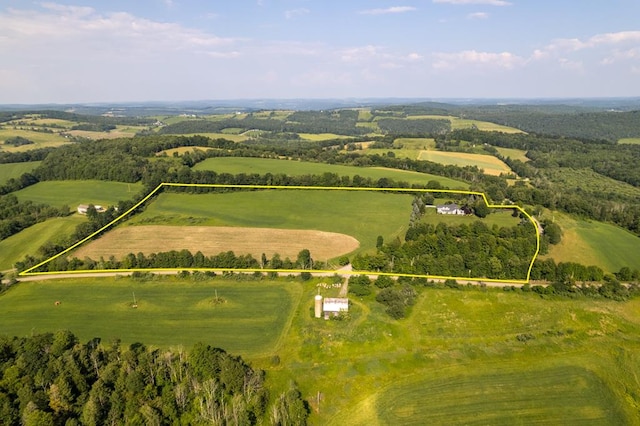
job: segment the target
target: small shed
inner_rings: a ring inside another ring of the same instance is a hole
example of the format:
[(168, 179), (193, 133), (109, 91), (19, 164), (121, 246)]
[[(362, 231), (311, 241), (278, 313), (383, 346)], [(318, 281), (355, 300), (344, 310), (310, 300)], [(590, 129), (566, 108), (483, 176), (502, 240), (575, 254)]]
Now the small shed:
[(323, 308), (324, 318), (328, 320), (331, 315), (336, 316), (342, 312), (348, 312), (349, 306), (349, 302), (348, 298), (325, 298), (323, 301)]

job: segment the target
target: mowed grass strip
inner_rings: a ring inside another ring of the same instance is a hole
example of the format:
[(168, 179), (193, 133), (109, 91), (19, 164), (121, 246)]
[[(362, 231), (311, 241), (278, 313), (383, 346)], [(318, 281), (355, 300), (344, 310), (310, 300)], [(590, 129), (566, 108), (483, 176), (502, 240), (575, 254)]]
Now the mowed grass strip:
[(480, 169), (483, 169), (485, 174), (498, 176), (502, 173), (512, 173), (511, 169), (503, 162), (499, 159), (490, 155), (455, 152), (427, 151), (421, 151), (418, 159), (434, 162), (447, 165), (454, 165), (462, 167), (467, 166), (476, 166)]
[[(226, 193), (194, 194), (172, 193), (163, 193), (154, 202), (150, 203), (144, 212), (132, 218), (130, 224), (144, 225), (155, 224), (246, 227), (256, 228), (300, 229), (334, 232), (352, 236), (361, 243), (360, 250), (368, 250), (375, 247), (377, 236), (381, 235), (388, 241), (397, 237), (403, 238), (408, 226), (412, 196), (407, 194), (393, 194), (369, 191), (282, 190), (245, 191)], [(162, 247), (162, 237), (157, 236), (158, 247)]]
[(158, 252), (159, 248), (164, 251), (188, 249), (193, 254), (200, 251), (207, 256), (216, 255), (222, 252), (233, 251), (236, 255), (249, 254), (259, 260), (263, 253), (270, 258), (277, 253), (283, 258), (287, 257), (294, 259), (301, 250), (309, 249), (314, 259), (324, 261), (356, 250), (360, 244), (356, 239), (347, 235), (329, 232), (305, 230), (233, 227), (173, 226), (155, 226), (151, 225), (120, 228), (114, 230), (95, 241), (83, 246), (71, 255), (82, 259), (86, 256), (96, 260), (102, 257), (106, 259), (113, 255), (119, 260), (130, 253), (136, 254), (140, 252), (147, 254)]
[(16, 261), (23, 260), (26, 255), (37, 255), (38, 248), (46, 243), (53, 242), (59, 242), (73, 233), (77, 225), (87, 220), (85, 217), (78, 215), (74, 215), (66, 217), (49, 219), (25, 229), (18, 233), (0, 241), (0, 271), (12, 268)]
[(255, 173), (260, 174), (284, 174), (292, 176), (299, 176), (312, 174), (319, 175), (326, 173), (334, 173), (340, 176), (348, 176), (352, 177), (356, 175), (377, 180), (383, 178), (423, 185), (432, 180), (440, 182), (443, 186), (453, 189), (468, 189), (467, 183), (448, 178), (430, 174), (386, 168), (379, 168), (348, 166), (287, 160), (234, 157), (222, 157), (218, 158), (209, 158), (194, 166), (194, 170), (211, 170), (218, 173), (245, 174)]
[[(65, 329), (72, 330), (83, 342), (98, 336), (107, 344), (118, 337), (126, 345), (137, 342), (160, 347), (181, 346), (190, 347), (199, 341), (236, 354), (255, 356), (273, 351), (288, 328), (290, 317), (298, 302), (301, 292), (299, 282), (239, 282), (217, 278), (211, 281), (197, 282), (168, 277), (148, 282), (137, 282), (129, 278), (113, 278), (59, 280), (18, 284), (0, 297), (0, 310), (3, 314), (2, 334), (22, 336)], [(226, 301), (221, 304), (212, 303), (216, 294)], [(132, 307), (134, 294), (138, 308)]]
[(384, 424), (422, 425), (481, 424), (503, 425), (544, 423), (549, 424), (575, 424), (579, 423), (608, 424), (623, 424), (625, 420), (624, 414), (616, 409), (615, 398), (598, 377), (586, 369), (577, 367), (556, 367), (542, 370), (531, 369), (527, 371), (509, 372), (498, 371), (485, 374), (471, 374), (434, 380), (428, 378), (401, 386), (395, 386), (382, 393), (376, 400), (378, 419)]
[(62, 206), (67, 205), (73, 210), (80, 204), (89, 204), (100, 205), (106, 208), (112, 205), (116, 205), (118, 201), (131, 199), (142, 190), (142, 184), (138, 183), (127, 183), (107, 181), (83, 180), (78, 180), (74, 181), (43, 181), (23, 189), (14, 193), (22, 202), (28, 200), (37, 203), (47, 204), (54, 206)]
[(600, 222), (578, 219), (556, 212), (553, 216), (555, 221), (559, 224), (563, 232), (562, 241), (557, 245), (550, 245), (548, 254), (542, 258), (551, 258), (558, 262), (574, 262), (589, 265), (596, 265), (608, 272), (618, 272), (624, 265), (633, 269), (638, 267), (640, 256), (640, 238), (617, 226)]
[(25, 173), (29, 173), (36, 169), (40, 165), (41, 161), (31, 161), (33, 162), (8, 163), (0, 164), (0, 185), (5, 183), (12, 178), (16, 179)]

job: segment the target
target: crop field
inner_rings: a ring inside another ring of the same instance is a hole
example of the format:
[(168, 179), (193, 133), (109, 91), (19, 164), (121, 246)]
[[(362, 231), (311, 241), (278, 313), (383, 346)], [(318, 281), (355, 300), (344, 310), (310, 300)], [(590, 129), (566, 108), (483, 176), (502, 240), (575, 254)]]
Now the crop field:
[(118, 201), (131, 199), (143, 189), (141, 183), (128, 183), (105, 181), (80, 180), (78, 181), (44, 181), (28, 187), (14, 193), (20, 200), (28, 200), (38, 203), (46, 204), (54, 206), (62, 206), (67, 205), (73, 210), (80, 204), (88, 204), (101, 205), (106, 208), (111, 205), (115, 205)]
[(587, 265), (596, 265), (608, 272), (617, 272), (622, 266), (627, 266), (633, 269), (639, 267), (640, 251), (640, 239), (629, 232), (617, 226), (600, 222), (575, 219), (563, 214), (555, 212), (554, 216), (555, 220), (560, 226), (563, 232), (562, 240), (558, 245), (550, 246), (549, 253), (542, 258), (551, 257), (557, 262), (575, 262)]
[(80, 130), (71, 130), (67, 132), (72, 135), (86, 138), (95, 140), (102, 139), (113, 139), (129, 137), (133, 137), (137, 133), (148, 128), (144, 126), (126, 126), (118, 125), (116, 129), (105, 132), (90, 131)]
[(302, 139), (312, 141), (321, 141), (337, 139), (348, 139), (352, 137), (330, 133), (297, 133)]
[(526, 151), (512, 148), (495, 147), (496, 150), (505, 158), (509, 157), (514, 160), (518, 160), (524, 162), (531, 161), (526, 156)]
[(31, 172), (40, 165), (41, 161), (31, 161), (33, 162), (9, 163), (0, 164), (0, 185), (2, 185), (12, 178), (16, 179), (25, 173)]
[(493, 131), (507, 133), (523, 133), (521, 130), (511, 127), (489, 122), (476, 120), (464, 119), (452, 116), (424, 115), (418, 116), (409, 116), (408, 119), (448, 119), (451, 123), (452, 130), (472, 128), (475, 125), (478, 130), (485, 131)]
[(640, 138), (623, 138), (618, 141), (619, 144), (640, 144)]
[[(352, 236), (360, 242), (360, 250), (374, 249), (377, 236), (381, 235), (387, 240), (403, 235), (408, 225), (412, 196), (371, 192), (304, 190), (269, 190), (265, 191), (237, 192), (217, 194), (187, 194), (165, 193), (149, 204), (144, 212), (132, 218), (128, 223), (135, 225), (165, 224), (173, 225), (222, 226), (285, 229), (313, 230), (338, 233)], [(162, 247), (162, 236), (157, 236), (157, 247)]]
[(253, 158), (231, 157), (224, 158), (209, 158), (194, 166), (194, 170), (212, 170), (218, 173), (229, 173), (233, 174), (244, 173), (248, 174), (252, 173), (263, 174), (269, 173), (274, 174), (284, 174), (292, 176), (298, 176), (312, 174), (321, 175), (325, 173), (334, 173), (340, 176), (353, 176), (358, 175), (362, 177), (376, 179), (385, 178), (412, 183), (425, 185), (429, 180), (436, 180), (446, 187), (453, 189), (467, 189), (469, 185), (463, 182), (435, 175), (394, 169), (362, 167), (284, 160)]
[[(0, 296), (0, 310), (3, 314), (2, 334), (22, 336), (62, 329), (72, 330), (83, 342), (99, 335), (107, 345), (117, 337), (126, 345), (136, 342), (143, 342), (147, 345), (166, 347), (181, 345), (188, 348), (199, 341), (223, 348), (235, 354), (254, 356), (275, 351), (282, 335), (287, 333), (292, 310), (297, 306), (300, 295), (300, 285), (283, 282), (240, 282), (219, 278), (202, 282), (167, 277), (147, 282), (140, 282), (127, 278), (114, 278), (76, 279), (45, 282), (23, 283)], [(224, 303), (214, 304), (215, 296), (224, 299)], [(132, 308), (134, 296), (138, 307)]]
[(467, 166), (476, 166), (481, 169), (483, 169), (485, 174), (498, 176), (502, 173), (512, 173), (511, 169), (503, 162), (497, 158), (490, 155), (475, 154), (456, 152), (422, 151), (419, 156), (418, 160), (425, 160), (448, 165), (454, 165), (462, 167)]
[(187, 249), (192, 253), (201, 252), (207, 256), (216, 255), (222, 252), (231, 251), (238, 255), (251, 254), (255, 259), (259, 259), (263, 253), (270, 259), (276, 252), (283, 258), (295, 259), (298, 253), (304, 249), (309, 249), (315, 260), (325, 261), (356, 250), (360, 244), (355, 238), (342, 234), (320, 231), (260, 228), (222, 227), (209, 227), (193, 226), (186, 229), (179, 226), (157, 226), (151, 225), (120, 228), (114, 230), (96, 240), (84, 245), (71, 255), (82, 259), (88, 257), (95, 259), (103, 258), (107, 259), (113, 255), (119, 260), (130, 253), (136, 254), (141, 252), (147, 255), (158, 251), (158, 236), (161, 236), (162, 251)]
[(85, 217), (78, 215), (59, 218), (52, 218), (25, 229), (18, 233), (0, 241), (0, 271), (12, 268), (15, 262), (24, 259), (25, 255), (36, 255), (39, 247), (49, 242), (59, 242), (66, 237), (72, 234), (78, 224), (87, 221)]

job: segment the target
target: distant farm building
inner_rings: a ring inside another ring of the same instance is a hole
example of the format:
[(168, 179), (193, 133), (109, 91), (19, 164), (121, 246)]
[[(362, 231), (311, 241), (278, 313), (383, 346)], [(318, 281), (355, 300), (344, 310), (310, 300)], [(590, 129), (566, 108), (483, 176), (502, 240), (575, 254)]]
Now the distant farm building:
[(343, 312), (348, 312), (349, 306), (349, 302), (348, 298), (325, 298), (323, 301), (322, 310), (324, 314), (324, 318), (328, 319), (332, 316), (336, 316)]
[(436, 208), (438, 214), (455, 215), (463, 215), (467, 214), (463, 208), (461, 208), (456, 204), (446, 204), (442, 205), (438, 205)]
[[(86, 215), (89, 207), (89, 205), (82, 204), (77, 207), (78, 214)], [(105, 212), (107, 210), (105, 208), (99, 205), (95, 205), (94, 207), (96, 211), (96, 212), (101, 213)]]

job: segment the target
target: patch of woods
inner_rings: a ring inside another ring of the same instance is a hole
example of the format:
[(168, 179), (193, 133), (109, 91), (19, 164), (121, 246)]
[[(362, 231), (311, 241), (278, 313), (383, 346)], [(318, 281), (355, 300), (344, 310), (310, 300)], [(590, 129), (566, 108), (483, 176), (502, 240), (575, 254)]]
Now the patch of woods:
[[(385, 306), (385, 312), (394, 319), (398, 319), (405, 318), (408, 314), (408, 310), (415, 304), (417, 293), (413, 286), (406, 282), (398, 284), (395, 280), (388, 276), (382, 275), (378, 276), (375, 280), (370, 279), (367, 275), (358, 275), (349, 278), (349, 293), (359, 297), (368, 296), (375, 292), (375, 300)], [(377, 288), (372, 290), (372, 285)]]
[(4, 142), (5, 145), (20, 146), (32, 144), (34, 144), (34, 142), (27, 138), (26, 138), (19, 136), (14, 136), (16, 137), (11, 137), (6, 139)]
[(20, 202), (14, 194), (0, 196), (0, 241), (13, 235), (24, 229), (49, 218), (65, 216), (69, 214), (69, 207), (58, 208), (43, 204), (37, 204), (30, 201), (26, 201)]
[(280, 393), (270, 393), (264, 371), (254, 369), (241, 358), (209, 345), (199, 343), (187, 351), (183, 349), (154, 349), (137, 342), (123, 349), (119, 341), (104, 344), (98, 337), (82, 344), (72, 332), (62, 330), (55, 333), (38, 334), (27, 337), (0, 337), (0, 423), (7, 425), (20, 424), (27, 426), (66, 425), (145, 424), (243, 424), (305, 425), (309, 412), (308, 406), (293, 382), (287, 391)]

